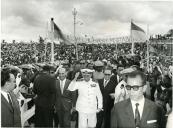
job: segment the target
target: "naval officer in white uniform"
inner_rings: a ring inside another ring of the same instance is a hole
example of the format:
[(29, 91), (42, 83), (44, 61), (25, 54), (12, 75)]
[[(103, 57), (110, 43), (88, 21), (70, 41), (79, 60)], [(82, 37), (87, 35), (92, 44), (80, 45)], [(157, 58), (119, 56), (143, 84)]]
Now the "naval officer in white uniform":
[(76, 81), (78, 76), (79, 76), (79, 72), (77, 73), (76, 74), (74, 79), (70, 84), (68, 88), (68, 90), (73, 91), (78, 90), (78, 97), (76, 105), (76, 109), (79, 113), (79, 128), (92, 128), (96, 127), (97, 120), (96, 117), (96, 113), (102, 110), (102, 103), (103, 101), (102, 96), (98, 83), (94, 82), (91, 78), (93, 71), (94, 70), (88, 69), (81, 69), (82, 74), (83, 78), (84, 79), (80, 81)]

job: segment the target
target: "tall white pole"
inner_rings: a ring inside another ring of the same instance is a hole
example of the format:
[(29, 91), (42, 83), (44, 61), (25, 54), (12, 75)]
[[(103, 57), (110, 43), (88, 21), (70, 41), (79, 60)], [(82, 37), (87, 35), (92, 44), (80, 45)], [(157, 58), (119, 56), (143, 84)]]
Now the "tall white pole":
[(149, 51), (149, 25), (147, 25), (147, 68), (149, 72), (149, 58), (150, 60)]
[(44, 41), (45, 47), (45, 53), (44, 58), (44, 62), (46, 62), (46, 58), (47, 48), (47, 41), (45, 40), (47, 40), (49, 36), (48, 25), (48, 21), (46, 24), (46, 37)]
[(76, 33), (76, 18), (77, 12), (75, 8), (74, 9), (72, 12), (72, 13), (74, 17), (74, 40), (76, 48), (76, 58), (78, 61), (78, 50), (77, 46)]
[(51, 19), (51, 62), (53, 65), (54, 61), (54, 22), (52, 17)]
[[(132, 30), (130, 26), (130, 39), (132, 44), (131, 53), (133, 56), (134, 54), (134, 43), (132, 34)], [(133, 21), (131, 18), (131, 25)]]

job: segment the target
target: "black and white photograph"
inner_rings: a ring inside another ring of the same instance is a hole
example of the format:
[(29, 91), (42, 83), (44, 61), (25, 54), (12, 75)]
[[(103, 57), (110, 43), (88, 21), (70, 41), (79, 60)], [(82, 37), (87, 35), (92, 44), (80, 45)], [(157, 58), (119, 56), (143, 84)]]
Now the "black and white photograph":
[(33, 128), (42, 128), (46, 127), (51, 128), (172, 128), (173, 117), (172, 106), (173, 70), (173, 1), (169, 0), (75, 0), (1, 0), (1, 23), (0, 27), (1, 33), (1, 52), (0, 57), (1, 69), (0, 110), (0, 127)]

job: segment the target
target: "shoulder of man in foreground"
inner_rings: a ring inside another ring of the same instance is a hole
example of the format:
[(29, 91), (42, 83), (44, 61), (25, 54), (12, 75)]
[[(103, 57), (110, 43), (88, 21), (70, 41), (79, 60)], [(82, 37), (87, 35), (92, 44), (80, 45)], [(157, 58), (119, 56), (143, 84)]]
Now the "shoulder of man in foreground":
[(130, 103), (130, 98), (129, 98), (127, 99), (126, 99), (122, 101), (115, 103), (114, 107), (118, 108), (122, 108), (121, 109), (125, 107), (126, 107), (127, 104)]
[(154, 102), (146, 98), (145, 99), (145, 104), (147, 101), (147, 104), (153, 108), (155, 108), (159, 110), (160, 110), (160, 113), (161, 111), (163, 115), (163, 111), (164, 111), (162, 107), (158, 105)]

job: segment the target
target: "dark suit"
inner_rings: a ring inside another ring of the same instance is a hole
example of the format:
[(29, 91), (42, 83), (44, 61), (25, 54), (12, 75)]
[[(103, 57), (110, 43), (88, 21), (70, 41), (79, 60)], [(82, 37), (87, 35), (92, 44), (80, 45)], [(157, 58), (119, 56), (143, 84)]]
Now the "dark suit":
[(104, 86), (104, 79), (100, 79), (102, 80), (98, 80), (98, 81), (100, 88), (103, 98), (103, 110), (105, 111), (101, 111), (101, 112), (97, 114), (97, 123), (96, 127), (99, 128), (101, 128), (101, 126), (104, 119), (104, 128), (110, 128), (110, 123), (111, 109), (113, 108), (114, 102), (114, 98), (113, 100), (110, 96), (110, 94), (115, 92), (115, 88), (117, 83), (114, 83), (116, 82), (111, 80), (111, 78), (105, 87)]
[(9, 102), (8, 102), (5, 98), (1, 93), (1, 127), (21, 127), (21, 116), (19, 105), (16, 97), (12, 91), (10, 94), (12, 101), (13, 106), (11, 106)]
[(35, 100), (36, 109), (35, 110), (35, 126), (38, 127), (52, 127), (53, 125), (53, 115), (55, 102), (56, 92), (56, 79), (48, 74), (44, 73), (43, 73), (38, 76), (37, 77), (34, 82), (33, 90), (34, 92), (37, 96)]
[[(56, 100), (55, 104), (56, 114), (57, 114), (60, 126), (61, 127), (70, 127), (71, 113), (72, 106), (74, 106), (76, 99), (76, 93), (74, 92), (72, 92), (68, 90), (67, 89), (71, 81), (67, 79), (66, 78), (65, 84), (63, 89), (63, 93), (61, 92), (60, 81), (61, 80), (57, 80), (56, 83), (56, 91), (57, 89)], [(55, 119), (56, 124), (54, 125), (58, 126), (58, 123)]]
[[(130, 99), (128, 99), (121, 102), (117, 103), (116, 103), (113, 109), (112, 114), (111, 124), (111, 128), (135, 128), (135, 123), (134, 116), (132, 108), (132, 105)], [(144, 109), (143, 107), (143, 112), (141, 120), (141, 127), (139, 128), (163, 128), (163, 120), (164, 116), (163, 114), (163, 110), (153, 102), (145, 98)], [(152, 122), (153, 121), (155, 122)]]

